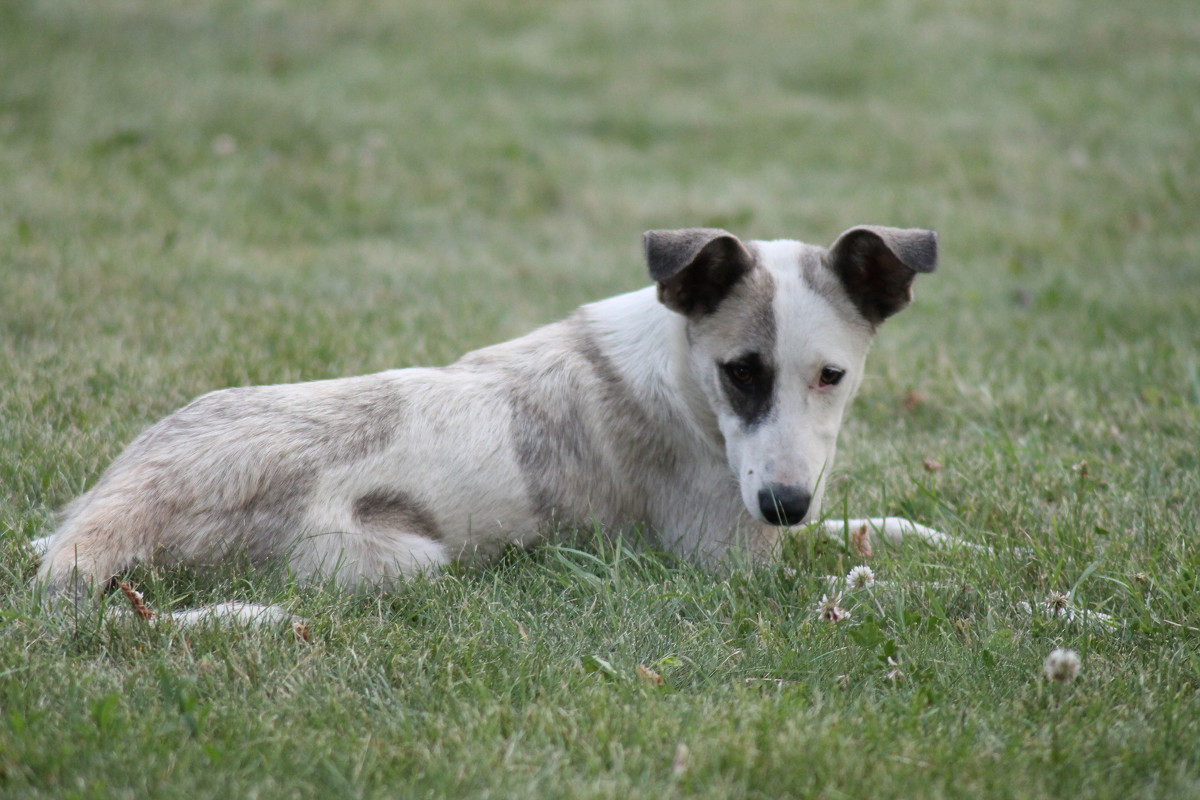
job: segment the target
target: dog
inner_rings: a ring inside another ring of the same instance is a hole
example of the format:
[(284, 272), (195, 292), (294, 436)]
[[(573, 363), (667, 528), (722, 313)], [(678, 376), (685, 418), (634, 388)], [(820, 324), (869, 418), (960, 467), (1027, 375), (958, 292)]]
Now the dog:
[(135, 564), (212, 564), (240, 555), (261, 563), (280, 558), (300, 580), (331, 576), (351, 588), (384, 584), (455, 561), (490, 558), (511, 545), (528, 546), (571, 527), (642, 528), (666, 551), (703, 563), (723, 562), (737, 553), (764, 560), (778, 549), (781, 529), (818, 522), (830, 536), (847, 536), (846, 523), (892, 541), (908, 535), (941, 545), (952, 537), (899, 518), (821, 521), (820, 509), (844, 414), (862, 380), (867, 351), (881, 323), (910, 304), (915, 275), (935, 270), (938, 237), (930, 230), (861, 226), (844, 231), (828, 249), (791, 240), (744, 241), (721, 229), (652, 230), (642, 236), (652, 286), (581, 307), (568, 317), (511, 341), (475, 351), (446, 367), (397, 369), (367, 376), (294, 384), (231, 388), (204, 395), (139, 434), (89, 490), (66, 507), (55, 532), (36, 543), (43, 555), (38, 578), (52, 597), (99, 595), (114, 577)]

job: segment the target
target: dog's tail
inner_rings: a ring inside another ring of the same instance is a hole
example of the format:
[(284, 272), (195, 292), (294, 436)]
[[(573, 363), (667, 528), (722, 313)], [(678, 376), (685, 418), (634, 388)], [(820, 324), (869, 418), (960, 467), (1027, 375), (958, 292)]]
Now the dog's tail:
[(114, 576), (149, 555), (140, 551), (151, 537), (147, 535), (145, 515), (124, 504), (118, 509), (115, 496), (97, 497), (94, 490), (72, 502), (64, 511), (60, 524), (53, 534), (33, 542), (32, 547), (42, 555), (37, 579), (51, 604), (84, 602), (97, 596), (106, 589)]

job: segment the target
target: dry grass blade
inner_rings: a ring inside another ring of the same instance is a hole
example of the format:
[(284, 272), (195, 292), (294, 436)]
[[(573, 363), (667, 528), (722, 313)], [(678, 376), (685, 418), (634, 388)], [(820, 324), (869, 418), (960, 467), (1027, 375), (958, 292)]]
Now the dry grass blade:
[(873, 550), (871, 542), (870, 533), (866, 524), (864, 524), (851, 534), (851, 548), (853, 552), (861, 558), (868, 559), (873, 557)]
[(139, 618), (149, 621), (154, 619), (156, 615), (144, 602), (144, 598), (141, 592), (133, 588), (130, 584), (123, 582), (118, 582), (119, 587), (129, 601), (133, 611)]
[(637, 676), (646, 684), (652, 686), (662, 686), (664, 682), (663, 678), (654, 670), (643, 664), (638, 663), (635, 669)]

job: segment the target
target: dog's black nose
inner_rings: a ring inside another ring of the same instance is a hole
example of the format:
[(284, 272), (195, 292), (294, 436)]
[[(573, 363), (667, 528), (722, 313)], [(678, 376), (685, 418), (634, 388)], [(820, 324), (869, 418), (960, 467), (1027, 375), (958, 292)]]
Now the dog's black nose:
[(768, 523), (775, 525), (795, 525), (800, 523), (808, 511), (812, 498), (809, 492), (800, 487), (777, 484), (768, 484), (759, 491), (758, 496), (761, 512)]

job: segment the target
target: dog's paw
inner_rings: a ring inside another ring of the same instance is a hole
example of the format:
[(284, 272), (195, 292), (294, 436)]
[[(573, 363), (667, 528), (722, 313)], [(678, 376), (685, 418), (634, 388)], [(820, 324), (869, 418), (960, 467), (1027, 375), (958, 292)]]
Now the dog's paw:
[(30, 541), (26, 543), (27, 548), (39, 559), (43, 558), (48, 551), (52, 537), (52, 535), (48, 535)]
[(895, 517), (878, 517), (846, 520), (833, 519), (822, 522), (820, 527), (826, 535), (838, 542), (850, 542), (857, 552), (868, 556), (875, 545), (898, 545), (907, 540), (915, 540), (934, 547), (949, 549), (960, 548), (981, 552), (992, 552), (992, 548), (972, 543), (960, 538), (903, 518)]
[(168, 619), (183, 627), (211, 624), (250, 628), (267, 627), (284, 627), (290, 625), (297, 638), (309, 641), (309, 624), (280, 606), (237, 602), (227, 602), (187, 610), (166, 612), (158, 617)]

